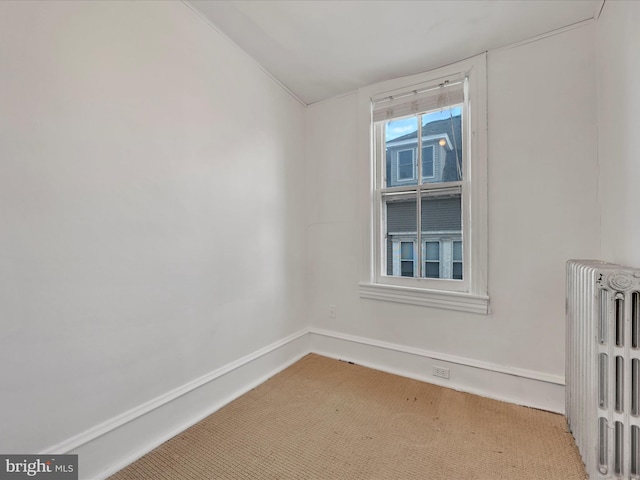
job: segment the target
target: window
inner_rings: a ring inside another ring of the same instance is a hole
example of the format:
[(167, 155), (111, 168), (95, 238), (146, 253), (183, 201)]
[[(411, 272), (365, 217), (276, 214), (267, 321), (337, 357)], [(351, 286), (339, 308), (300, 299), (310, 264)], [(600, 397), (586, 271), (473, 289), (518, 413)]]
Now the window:
[(487, 202), (486, 151), (486, 57), (482, 55), (433, 72), (392, 80), (359, 90), (363, 172), (370, 172), (371, 183), (363, 182), (362, 195), (368, 208), (363, 214), (365, 257), (360, 293), (361, 297), (481, 313), (488, 313), (487, 276), (487, 240), (486, 217)]
[(461, 280), (463, 277), (463, 273), (462, 264), (463, 260), (462, 249), (462, 241), (453, 241), (452, 268), (452, 278)]
[(425, 260), (424, 272), (424, 276), (428, 278), (440, 278), (440, 241), (432, 241), (430, 242), (425, 242), (425, 252), (424, 256)]
[(434, 178), (434, 146), (430, 145), (422, 148), (422, 170), (423, 178)]
[(397, 177), (398, 181), (407, 180), (412, 180), (414, 177), (413, 150), (409, 149), (410, 150), (402, 150), (397, 152)]
[(401, 276), (410, 277), (414, 277), (414, 246), (413, 242), (400, 242), (401, 250), (400, 254), (401, 268), (400, 272)]

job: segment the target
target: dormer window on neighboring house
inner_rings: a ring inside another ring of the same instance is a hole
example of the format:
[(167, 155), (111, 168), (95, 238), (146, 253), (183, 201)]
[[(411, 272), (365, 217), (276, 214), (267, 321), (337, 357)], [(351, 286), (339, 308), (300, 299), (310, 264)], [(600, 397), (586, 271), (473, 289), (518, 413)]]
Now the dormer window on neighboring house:
[[(421, 135), (418, 137), (418, 117), (416, 116), (389, 122), (386, 129), (386, 180), (389, 187), (427, 183), (457, 181), (461, 180), (461, 168), (451, 162), (461, 162), (461, 107), (453, 110), (453, 118), (443, 118), (449, 110), (430, 115), (426, 114), (422, 115), (422, 121), (423, 125)], [(422, 182), (417, 181), (420, 169)], [(399, 134), (409, 130), (409, 133), (398, 136)]]

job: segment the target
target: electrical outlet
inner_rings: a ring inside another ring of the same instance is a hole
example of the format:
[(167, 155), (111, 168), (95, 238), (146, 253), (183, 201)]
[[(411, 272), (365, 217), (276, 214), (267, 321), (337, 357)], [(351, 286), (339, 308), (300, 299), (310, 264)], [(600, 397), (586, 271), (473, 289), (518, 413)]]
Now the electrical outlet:
[(433, 375), (437, 377), (440, 377), (445, 379), (449, 379), (450, 377), (450, 369), (442, 367), (434, 366), (433, 367)]
[(331, 304), (329, 306), (329, 318), (335, 318), (337, 317), (336, 306), (337, 305)]

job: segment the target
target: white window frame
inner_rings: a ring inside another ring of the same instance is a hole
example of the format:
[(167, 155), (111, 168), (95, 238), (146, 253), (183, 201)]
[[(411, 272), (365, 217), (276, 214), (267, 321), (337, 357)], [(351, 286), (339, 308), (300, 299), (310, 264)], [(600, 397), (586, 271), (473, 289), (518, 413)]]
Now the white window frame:
[[(396, 155), (396, 180), (398, 183), (414, 181), (416, 179), (415, 170), (416, 170), (415, 165), (415, 153), (413, 148), (397, 150)], [(400, 153), (406, 151), (411, 152), (411, 164), (412, 172), (411, 177), (405, 178), (400, 179)]]
[[(489, 313), (489, 301), (487, 281), (488, 249), (487, 206), (487, 115), (486, 53), (454, 64), (425, 73), (391, 80), (360, 89), (358, 135), (360, 165), (365, 181), (361, 182), (359, 192), (360, 197), (363, 250), (360, 296), (364, 298), (441, 308), (484, 314)], [(425, 85), (436, 84), (447, 79), (462, 77), (469, 79), (463, 119), (464, 154), (462, 187), (463, 263), (463, 280), (394, 277), (385, 275), (382, 251), (386, 247), (380, 225), (382, 216), (380, 199), (376, 197), (377, 187), (380, 183), (380, 176), (384, 171), (380, 155), (376, 166), (374, 125), (372, 118), (373, 101), (386, 95), (390, 96), (412, 91)]]

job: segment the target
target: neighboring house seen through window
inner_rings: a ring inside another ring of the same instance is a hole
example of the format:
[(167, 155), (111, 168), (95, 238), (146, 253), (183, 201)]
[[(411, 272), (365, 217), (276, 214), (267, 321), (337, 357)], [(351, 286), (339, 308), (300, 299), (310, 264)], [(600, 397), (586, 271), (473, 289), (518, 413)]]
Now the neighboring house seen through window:
[[(385, 154), (382, 160), (387, 163), (382, 172), (397, 171), (399, 175), (383, 178), (380, 190), (381, 198), (381, 210), (380, 226), (383, 230), (388, 246), (384, 251), (389, 252), (389, 246), (400, 238), (409, 239), (417, 245), (426, 244), (426, 249), (417, 250), (411, 255), (416, 262), (408, 276), (409, 269), (403, 268), (398, 271), (388, 267), (385, 275), (408, 277), (453, 279), (452, 268), (440, 268), (440, 245), (447, 245), (449, 264), (452, 257), (451, 238), (463, 238), (462, 221), (462, 191), (461, 164), (463, 159), (462, 136), (462, 124), (463, 106), (461, 102), (435, 111), (380, 122), (376, 129), (376, 134), (384, 137)], [(455, 100), (463, 100), (460, 91)], [(403, 253), (405, 245), (413, 245), (403, 240)], [(415, 169), (420, 173), (416, 176), (412, 174)], [(400, 175), (405, 170), (408, 175)]]

